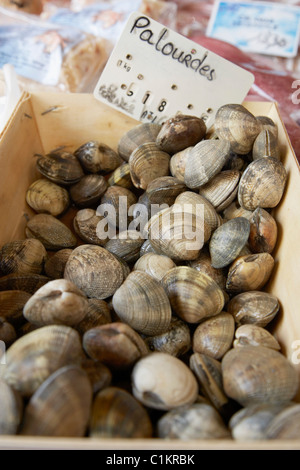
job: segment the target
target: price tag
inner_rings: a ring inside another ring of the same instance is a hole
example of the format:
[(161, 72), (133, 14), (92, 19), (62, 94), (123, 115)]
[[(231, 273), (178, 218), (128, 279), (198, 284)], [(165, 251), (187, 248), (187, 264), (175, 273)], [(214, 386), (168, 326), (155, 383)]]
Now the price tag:
[(300, 27), (300, 8), (286, 4), (265, 2), (252, 2), (224, 1), (220, 0), (215, 5), (207, 30), (207, 35), (219, 39), (223, 40), (235, 45), (245, 51), (277, 56), (284, 57), (293, 57), (297, 55), (299, 41)]
[(242, 103), (254, 81), (254, 75), (241, 68), (146, 16), (135, 11), (130, 17), (100, 77), (94, 92), (95, 98), (132, 117), (139, 121), (144, 122), (162, 123), (179, 112), (185, 114), (198, 116), (204, 119), (208, 128), (213, 124), (215, 115), (220, 106), (230, 103)]

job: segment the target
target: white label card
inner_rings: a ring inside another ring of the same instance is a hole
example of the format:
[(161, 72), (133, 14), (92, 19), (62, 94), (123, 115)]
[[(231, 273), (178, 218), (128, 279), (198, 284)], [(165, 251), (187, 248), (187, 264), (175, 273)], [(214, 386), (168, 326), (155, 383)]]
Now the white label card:
[(101, 75), (94, 92), (95, 98), (132, 117), (141, 122), (152, 122), (161, 124), (177, 113), (199, 116), (204, 119), (208, 129), (213, 123), (216, 112), (222, 105), (230, 103), (242, 103), (254, 81), (253, 74), (234, 64), (146, 16), (135, 11), (130, 17)]
[(257, 2), (245, 2), (225, 0), (219, 0), (215, 5), (207, 30), (207, 35), (219, 39), (226, 41), (236, 46), (245, 51), (277, 56), (284, 57), (296, 57), (298, 48), (300, 29), (300, 10), (299, 6), (293, 6), (285, 3)]

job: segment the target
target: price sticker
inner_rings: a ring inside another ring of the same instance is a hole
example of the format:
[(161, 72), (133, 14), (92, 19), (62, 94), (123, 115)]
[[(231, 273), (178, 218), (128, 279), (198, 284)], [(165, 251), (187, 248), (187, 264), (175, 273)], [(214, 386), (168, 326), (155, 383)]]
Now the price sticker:
[(95, 98), (141, 122), (149, 122), (161, 124), (171, 117), (178, 113), (198, 116), (204, 119), (208, 129), (213, 124), (216, 112), (222, 105), (230, 103), (242, 103), (254, 81), (253, 74), (234, 64), (148, 17), (140, 13), (136, 12), (130, 16), (120, 37), (112, 52), (95, 88), (94, 93)]

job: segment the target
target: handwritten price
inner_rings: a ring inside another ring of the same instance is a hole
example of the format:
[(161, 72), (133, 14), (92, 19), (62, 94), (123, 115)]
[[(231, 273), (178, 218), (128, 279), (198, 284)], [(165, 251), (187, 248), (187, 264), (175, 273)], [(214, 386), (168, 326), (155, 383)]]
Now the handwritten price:
[(261, 45), (263, 45), (266, 50), (271, 48), (274, 47), (285, 48), (287, 44), (287, 42), (285, 38), (276, 33), (269, 31), (263, 31), (265, 32), (261, 32), (257, 35), (252, 38), (249, 39), (249, 42), (257, 42)]

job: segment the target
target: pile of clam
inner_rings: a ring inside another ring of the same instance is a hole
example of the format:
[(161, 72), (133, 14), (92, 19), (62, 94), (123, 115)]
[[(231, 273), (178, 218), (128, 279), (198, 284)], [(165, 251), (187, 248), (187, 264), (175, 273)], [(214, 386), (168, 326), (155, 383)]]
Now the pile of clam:
[[(279, 299), (263, 290), (273, 272), (275, 261), (272, 255), (277, 239), (277, 224), (270, 211), (279, 204), (286, 186), (287, 174), (281, 160), (276, 124), (268, 117), (255, 117), (241, 105), (229, 104), (218, 109), (213, 130), (208, 132), (202, 118), (178, 114), (163, 124), (138, 124), (120, 139), (117, 151), (97, 141), (87, 142), (70, 154), (63, 148), (37, 157), (36, 163), (40, 176), (28, 189), (25, 200), (36, 213), (27, 222), (24, 239), (5, 243), (0, 252), (0, 340), (6, 344), (6, 364), (0, 364), (0, 434), (104, 438), (225, 439), (298, 439), (300, 428), (300, 405), (293, 401), (298, 390), (298, 377), (294, 367), (281, 352), (281, 346), (271, 331), (280, 308)], [(140, 215), (144, 210), (149, 218), (143, 223)], [(203, 208), (200, 225), (197, 209)]]

